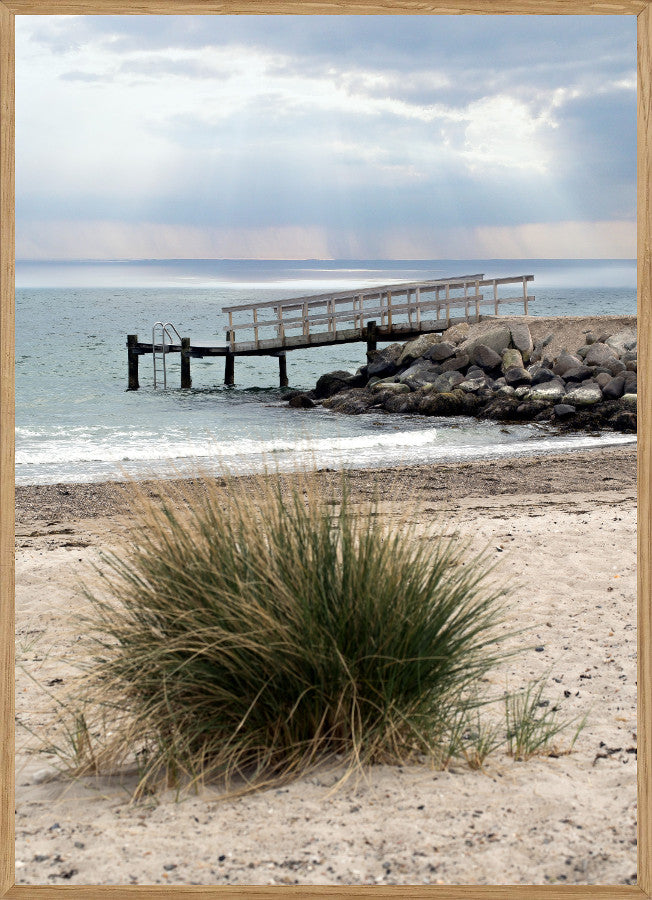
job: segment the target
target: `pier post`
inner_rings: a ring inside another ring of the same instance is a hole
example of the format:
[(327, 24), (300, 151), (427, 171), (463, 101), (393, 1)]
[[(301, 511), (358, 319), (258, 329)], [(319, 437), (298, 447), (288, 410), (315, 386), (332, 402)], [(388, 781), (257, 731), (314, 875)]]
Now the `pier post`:
[[(225, 357), (225, 369), (224, 384), (230, 386), (234, 385), (234, 354), (228, 350), (227, 351)], [(232, 332), (227, 331), (226, 334), (228, 344), (231, 345), (232, 337)]]
[(192, 384), (190, 369), (190, 337), (185, 337), (181, 339), (181, 389), (191, 388)]
[(138, 364), (139, 355), (136, 349), (136, 345), (138, 341), (137, 335), (127, 335), (128, 364), (128, 386), (127, 390), (139, 390)]
[(377, 347), (377, 338), (376, 334), (377, 328), (377, 321), (372, 320), (367, 323), (366, 331), (367, 341), (367, 356), (368, 362), (371, 353), (375, 351)]
[(280, 387), (288, 387), (287, 365), (286, 354), (285, 352), (281, 352), (278, 357), (279, 363), (279, 377)]

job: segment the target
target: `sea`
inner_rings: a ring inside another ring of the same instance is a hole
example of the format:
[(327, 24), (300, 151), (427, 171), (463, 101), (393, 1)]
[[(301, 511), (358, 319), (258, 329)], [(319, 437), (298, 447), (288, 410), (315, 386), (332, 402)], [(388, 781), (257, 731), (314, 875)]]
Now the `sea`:
[[(385, 467), (551, 453), (633, 442), (635, 437), (618, 433), (562, 435), (550, 426), (481, 422), (465, 417), (443, 418), (373, 412), (358, 416), (344, 416), (325, 409), (297, 410), (289, 408), (278, 385), (278, 362), (271, 357), (236, 357), (234, 386), (224, 387), (224, 359), (192, 359), (192, 389), (180, 390), (179, 355), (167, 358), (167, 389), (154, 388), (151, 356), (140, 357), (140, 391), (127, 391), (126, 334), (150, 341), (154, 322), (172, 322), (182, 336), (223, 343), (226, 319), (220, 308), (229, 304), (288, 298), (314, 293), (478, 273), (491, 277), (534, 274), (529, 291), (536, 298), (529, 313), (542, 316), (636, 315), (636, 260), (357, 260), (335, 261), (189, 260), (85, 262), (16, 262), (16, 480), (18, 484), (86, 482), (190, 473), (200, 469), (240, 473), (271, 469)], [(366, 361), (364, 343), (288, 352), (287, 363), (290, 388), (311, 389), (321, 374), (338, 368), (353, 372)]]

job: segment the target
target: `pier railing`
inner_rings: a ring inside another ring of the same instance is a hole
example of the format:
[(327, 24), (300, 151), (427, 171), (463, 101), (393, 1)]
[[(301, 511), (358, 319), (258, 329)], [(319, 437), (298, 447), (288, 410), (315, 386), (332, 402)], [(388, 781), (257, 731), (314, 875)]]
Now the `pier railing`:
[[(482, 307), (489, 307), (491, 313), (498, 316), (500, 305), (518, 303), (523, 305), (524, 314), (528, 315), (528, 304), (535, 299), (527, 293), (528, 283), (534, 279), (532, 275), (485, 279), (481, 273), (445, 279), (384, 285), (351, 291), (332, 292), (295, 298), (234, 305), (223, 307), (229, 321), (225, 328), (229, 349), (233, 353), (330, 343), (352, 336), (352, 332), (362, 332), (367, 322), (374, 321), (389, 334), (399, 334), (441, 329), (442, 323), (449, 323), (455, 312), (466, 320), (479, 319)], [(499, 291), (509, 285), (521, 288), (515, 296), (500, 296)], [(253, 332), (253, 340), (237, 340), (237, 332)], [(347, 324), (353, 328), (342, 329)]]

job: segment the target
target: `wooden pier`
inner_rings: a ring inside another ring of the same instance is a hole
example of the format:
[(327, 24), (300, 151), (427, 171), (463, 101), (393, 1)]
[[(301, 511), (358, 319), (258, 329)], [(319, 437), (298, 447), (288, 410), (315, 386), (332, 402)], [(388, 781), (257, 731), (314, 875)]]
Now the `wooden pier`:
[[(181, 337), (171, 323), (155, 323), (151, 342), (140, 342), (137, 335), (127, 335), (128, 390), (139, 389), (139, 357), (150, 353), (153, 357), (155, 387), (157, 383), (156, 357), (161, 358), (164, 386), (166, 382), (165, 360), (169, 353), (179, 353), (181, 357), (181, 388), (191, 388), (190, 359), (213, 356), (225, 358), (224, 384), (234, 385), (235, 356), (262, 355), (278, 357), (280, 386), (288, 386), (286, 351), (343, 343), (366, 342), (368, 354), (375, 350), (378, 341), (409, 340), (423, 333), (441, 332), (457, 322), (473, 322), (499, 314), (500, 307), (506, 304), (522, 303), (524, 315), (528, 315), (528, 304), (536, 299), (528, 294), (528, 284), (535, 276), (529, 275), (487, 279), (480, 273), (444, 279), (377, 286), (353, 291), (332, 292), (296, 298), (232, 305), (221, 310), (228, 315), (224, 343)], [(498, 296), (508, 286), (518, 289), (516, 295)], [(246, 339), (237, 339), (244, 331)], [(155, 335), (158, 326), (161, 339)]]

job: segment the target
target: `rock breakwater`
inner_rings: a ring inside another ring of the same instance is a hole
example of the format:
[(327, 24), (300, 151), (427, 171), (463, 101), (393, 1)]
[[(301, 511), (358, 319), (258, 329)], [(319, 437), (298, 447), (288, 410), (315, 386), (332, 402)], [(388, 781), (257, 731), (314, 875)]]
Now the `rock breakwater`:
[(540, 327), (531, 329), (526, 321), (506, 320), (484, 321), (476, 325), (458, 324), (441, 333), (424, 334), (404, 344), (394, 343), (368, 354), (368, 362), (354, 373), (340, 370), (322, 375), (312, 391), (293, 391), (286, 395), (292, 407), (309, 408), (318, 404), (344, 414), (360, 414), (371, 410), (437, 416), (466, 415), (501, 421), (529, 421), (554, 424), (564, 429), (581, 430), (609, 429), (635, 433), (637, 421), (637, 342), (635, 324), (608, 330), (583, 329), (583, 343), (570, 349), (564, 346), (553, 354), (550, 348), (560, 342), (556, 333), (542, 334)]

